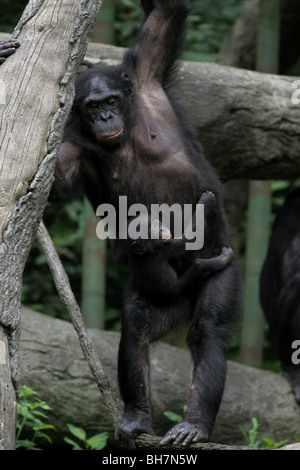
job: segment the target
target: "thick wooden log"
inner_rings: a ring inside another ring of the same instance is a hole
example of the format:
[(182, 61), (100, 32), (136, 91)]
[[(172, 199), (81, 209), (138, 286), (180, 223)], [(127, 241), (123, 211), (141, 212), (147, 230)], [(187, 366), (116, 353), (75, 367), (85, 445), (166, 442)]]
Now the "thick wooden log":
[[(43, 315), (23, 307), (20, 349), (21, 363), (21, 382), (35, 389), (52, 408), (48, 414), (50, 423), (55, 425), (56, 429), (51, 435), (56, 446), (64, 446), (63, 439), (67, 433), (67, 422), (76, 425), (84, 429), (88, 436), (104, 431), (109, 431), (110, 435), (109, 445), (114, 448), (117, 444), (114, 438), (114, 430), (107, 409), (84, 357), (74, 328), (70, 323)], [(295, 435), (299, 434), (300, 409), (296, 404), (290, 385), (281, 375), (248, 367), (228, 360), (228, 371), (225, 391), (212, 438), (212, 442), (220, 444), (220, 448), (225, 445), (246, 445), (239, 426), (247, 430), (251, 428), (251, 417), (256, 417), (261, 426), (259, 436), (273, 438), (276, 442), (286, 439), (293, 444)], [(190, 352), (162, 343), (153, 346), (150, 357), (152, 367), (151, 376), (151, 391), (153, 407), (155, 432), (161, 437), (173, 424), (163, 415), (164, 411), (172, 411), (181, 415), (187, 399), (190, 379)], [(94, 330), (90, 330), (105, 372), (109, 379), (114, 393), (118, 397), (120, 408), (122, 403), (118, 393), (117, 376), (117, 364), (118, 346), (120, 337), (118, 333)]]

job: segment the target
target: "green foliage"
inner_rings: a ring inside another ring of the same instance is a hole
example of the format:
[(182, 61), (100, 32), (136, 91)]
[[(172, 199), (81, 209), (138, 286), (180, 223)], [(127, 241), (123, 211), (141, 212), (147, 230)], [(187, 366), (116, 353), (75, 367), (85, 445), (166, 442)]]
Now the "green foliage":
[[(37, 447), (37, 440), (40, 444), (41, 439), (45, 439), (52, 445), (51, 437), (44, 431), (56, 428), (53, 425), (45, 423), (47, 416), (44, 412), (52, 409), (47, 404), (39, 398), (39, 394), (29, 387), (24, 384), (20, 389), (19, 399), (17, 405), (17, 423), (16, 448), (23, 448), (27, 450), (41, 450), (41, 447)], [(80, 441), (80, 444), (69, 437), (65, 437), (64, 441), (72, 446), (72, 450), (102, 450), (106, 445), (109, 434), (106, 432), (100, 433), (88, 438), (84, 430), (71, 424), (67, 424), (69, 431), (76, 439)], [(33, 431), (31, 439), (21, 439), (24, 428), (26, 429), (28, 435), (28, 428)]]
[(80, 441), (80, 444), (76, 441), (67, 437), (64, 438), (64, 441), (72, 446), (72, 450), (102, 450), (106, 445), (109, 434), (106, 432), (100, 433), (95, 435), (90, 438), (87, 438), (86, 433), (83, 429), (70, 424), (67, 424), (68, 428), (70, 432), (76, 439)]
[(280, 447), (286, 444), (288, 440), (284, 440), (277, 442), (269, 438), (259, 438), (258, 436), (258, 432), (260, 425), (255, 417), (253, 418), (252, 419), (252, 426), (249, 430), (248, 432), (240, 426), (241, 431), (249, 447), (254, 448), (262, 448), (275, 449)]
[(140, 2), (137, 0), (116, 0), (116, 19), (114, 25), (114, 30), (115, 44), (122, 47), (129, 47), (133, 44), (136, 39), (137, 34), (140, 27), (143, 16), (142, 11), (140, 7)]
[(16, 25), (24, 9), (28, 2), (28, 0), (14, 0), (13, 2), (9, 0), (1, 0), (1, 4), (0, 27), (0, 32), (7, 32), (11, 33)]
[[(44, 439), (51, 443), (53, 442), (45, 430), (55, 429), (53, 425), (43, 422), (47, 419), (47, 415), (43, 412), (51, 409), (46, 403), (39, 398), (39, 394), (31, 389), (30, 387), (23, 385), (20, 390), (19, 399), (17, 405), (17, 413), (18, 411), (17, 422), (16, 448), (24, 448), (27, 450), (41, 450), (37, 445), (37, 440)], [(32, 437), (30, 441), (29, 439), (21, 440), (22, 432), (25, 427), (32, 429)]]
[[(170, 421), (175, 422), (177, 423), (182, 421), (183, 417), (180, 415), (171, 411), (166, 411), (163, 413)], [(186, 404), (183, 408), (183, 412), (185, 412), (187, 408), (187, 406)]]
[[(191, 0), (192, 11), (189, 19), (184, 58), (188, 60), (188, 54), (192, 52), (198, 54), (198, 60), (203, 60), (210, 61), (214, 60), (222, 45), (222, 44), (229, 34), (232, 27), (237, 18), (244, 3), (244, 0), (203, 0), (200, 2), (196, 0)], [(194, 59), (197, 60), (197, 54)]]
[(163, 413), (170, 421), (175, 422), (177, 423), (182, 421), (182, 416), (171, 411), (166, 411)]
[[(192, 10), (189, 17), (185, 49), (183, 58), (186, 60), (205, 61), (213, 61), (229, 33), (245, 1), (246, 0), (201, 0), (189, 0)], [(115, 41), (116, 45), (124, 47), (129, 47), (135, 42), (143, 15), (140, 5), (139, 0), (118, 0), (116, 6), (116, 21), (114, 26), (115, 34)]]

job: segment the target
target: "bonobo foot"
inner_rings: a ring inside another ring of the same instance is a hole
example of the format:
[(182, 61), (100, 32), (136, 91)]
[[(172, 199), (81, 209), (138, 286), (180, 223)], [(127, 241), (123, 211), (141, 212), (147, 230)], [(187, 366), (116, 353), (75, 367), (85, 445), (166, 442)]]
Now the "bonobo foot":
[(215, 194), (210, 191), (205, 191), (201, 196), (198, 202), (200, 204), (207, 204), (209, 202), (214, 202), (215, 200)]
[(207, 441), (209, 437), (208, 433), (204, 432), (201, 427), (191, 423), (184, 421), (182, 421), (169, 430), (161, 441), (160, 445), (174, 444), (173, 445), (181, 444), (184, 446), (188, 446), (192, 443), (201, 442)]
[(7, 40), (9, 41), (0, 42), (0, 64), (2, 64), (6, 59), (8, 57), (14, 53), (16, 49), (17, 48), (21, 45), (20, 44), (17, 40)]
[(115, 434), (116, 439), (121, 441), (126, 444), (129, 449), (135, 449), (135, 438), (140, 434), (144, 433), (153, 435), (154, 433), (152, 426), (152, 421), (149, 413), (144, 411), (138, 410), (131, 410), (129, 411), (125, 411), (124, 415), (118, 423), (116, 427)]
[(219, 255), (220, 259), (224, 261), (224, 263), (229, 264), (229, 263), (234, 257), (234, 253), (231, 247), (224, 247), (226, 246), (222, 247), (221, 254)]

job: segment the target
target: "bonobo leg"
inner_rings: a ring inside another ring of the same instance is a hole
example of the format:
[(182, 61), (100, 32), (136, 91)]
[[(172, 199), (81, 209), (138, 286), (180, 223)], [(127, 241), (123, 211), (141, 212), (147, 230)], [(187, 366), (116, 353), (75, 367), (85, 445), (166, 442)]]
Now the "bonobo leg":
[(241, 292), (239, 268), (234, 260), (226, 270), (216, 274), (207, 281), (198, 299), (194, 314), (193, 321), (187, 336), (187, 343), (190, 349), (193, 361), (193, 371), (192, 380), (186, 413), (182, 421), (171, 429), (161, 441), (162, 445), (173, 443), (178, 444), (189, 445), (193, 442), (209, 440), (222, 397), (225, 381), (226, 372), (225, 341), (228, 340), (237, 320), (240, 304)]
[[(206, 191), (202, 193), (202, 194), (197, 203), (197, 205), (204, 204), (204, 239), (210, 239), (211, 235), (216, 233), (216, 227), (218, 227), (218, 232), (220, 235), (227, 232), (224, 222), (224, 215), (222, 207), (222, 202), (218, 199), (220, 198), (210, 191)], [(192, 217), (192, 222), (191, 226), (194, 234), (197, 230), (197, 223), (196, 210)], [(229, 242), (226, 236), (224, 240), (221, 236), (218, 243), (222, 246), (226, 246)], [(189, 241), (194, 241), (194, 238), (188, 235), (188, 227), (186, 237)]]
[(6, 59), (6, 58), (13, 54), (15, 51), (20, 45), (20, 44), (17, 40), (11, 39), (11, 40), (0, 42), (0, 66)]
[(124, 404), (124, 415), (117, 425), (115, 434), (116, 438), (126, 443), (129, 448), (135, 448), (134, 438), (141, 433), (153, 434), (152, 423), (148, 393), (148, 366), (149, 326), (148, 313), (144, 306), (139, 304), (139, 296), (133, 289), (129, 288), (125, 295), (122, 316), (122, 331), (119, 349), (118, 368), (118, 375), (120, 391)]
[(191, 316), (191, 302), (187, 297), (177, 298), (163, 305), (157, 304), (141, 296), (131, 285), (125, 293), (122, 315), (122, 331), (119, 352), (118, 371), (120, 392), (125, 406), (123, 415), (116, 428), (116, 437), (125, 443), (130, 449), (135, 447), (134, 439), (141, 433), (153, 434), (150, 399), (149, 395), (148, 378), (149, 367), (148, 362), (148, 352), (149, 344), (158, 340), (175, 328), (185, 323)]

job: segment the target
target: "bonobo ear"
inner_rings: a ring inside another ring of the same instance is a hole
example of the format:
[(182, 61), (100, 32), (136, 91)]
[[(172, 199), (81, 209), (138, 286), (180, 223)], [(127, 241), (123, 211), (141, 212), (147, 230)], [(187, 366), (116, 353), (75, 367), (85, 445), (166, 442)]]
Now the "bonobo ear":
[(123, 72), (122, 75), (123, 82), (124, 86), (124, 90), (126, 94), (127, 95), (129, 96), (133, 94), (133, 85), (127, 74)]

